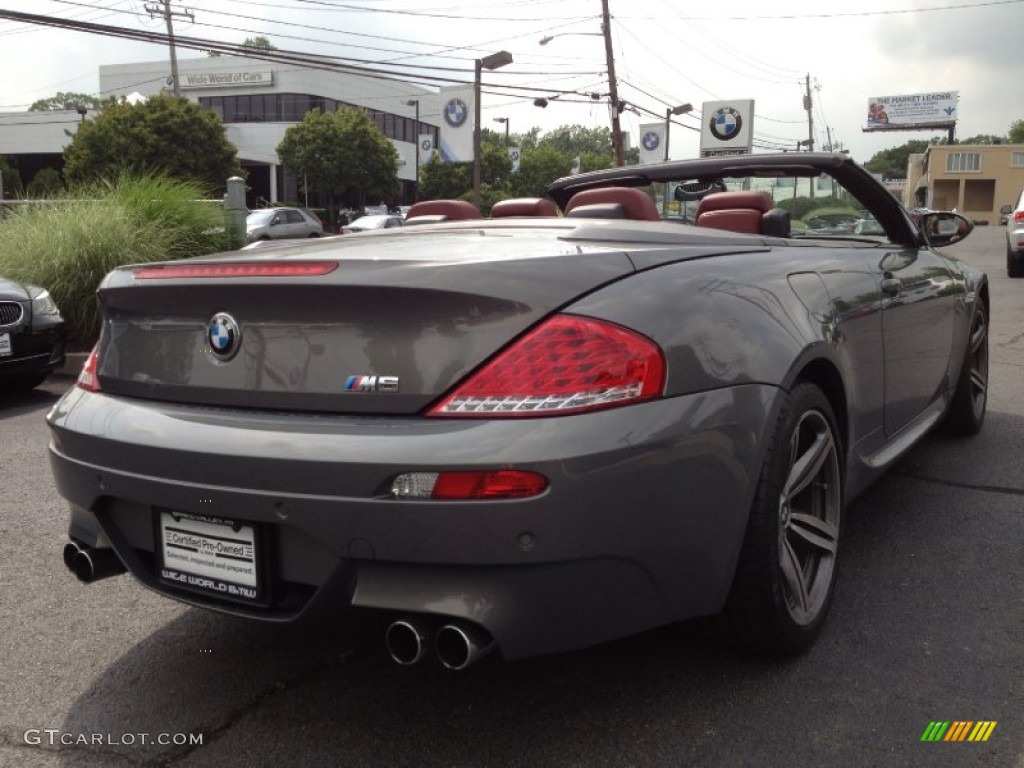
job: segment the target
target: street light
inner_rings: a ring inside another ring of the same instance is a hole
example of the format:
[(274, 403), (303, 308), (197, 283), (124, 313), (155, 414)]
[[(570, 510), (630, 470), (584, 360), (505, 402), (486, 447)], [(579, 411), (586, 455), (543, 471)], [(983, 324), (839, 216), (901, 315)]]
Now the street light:
[(666, 109), (664, 146), (664, 159), (666, 162), (669, 158), (669, 141), (671, 116), (688, 113), (693, 110), (692, 104), (688, 103)]
[(404, 102), (405, 106), (415, 106), (415, 125), (414, 129), (415, 155), (415, 182), (413, 194), (413, 203), (417, 202), (418, 198), (419, 169), (420, 163), (420, 144), (419, 133), (420, 103), (418, 99), (411, 99)]
[[(610, 112), (612, 127), (612, 142), (615, 165), (620, 167), (625, 164), (625, 155), (620, 124), (620, 115), (624, 108), (624, 103), (620, 102), (618, 98), (614, 59), (610, 29), (610, 23), (611, 19), (608, 0), (602, 0), (602, 31), (598, 33), (562, 33), (546, 36), (539, 41), (539, 45), (545, 45), (556, 37), (573, 35), (586, 36), (602, 36), (604, 40), (609, 87)], [(534, 105), (542, 107), (547, 105), (544, 99), (539, 99), (534, 101)]]
[(512, 54), (507, 51), (500, 51), (475, 61), (474, 92), (473, 177), (473, 185), (475, 205), (479, 208), (481, 204), (480, 191), (481, 153), (481, 77), (483, 69), (493, 70), (512, 63), (513, 59)]
[(500, 117), (496, 118), (492, 118), (494, 122), (503, 123), (505, 124), (505, 144), (507, 148), (509, 145), (510, 139), (509, 135), (510, 121), (509, 117)]

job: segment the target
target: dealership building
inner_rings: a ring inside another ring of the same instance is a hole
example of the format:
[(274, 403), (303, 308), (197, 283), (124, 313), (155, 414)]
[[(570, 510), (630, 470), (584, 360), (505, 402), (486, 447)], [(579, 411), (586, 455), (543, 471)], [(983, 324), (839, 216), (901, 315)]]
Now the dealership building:
[(972, 220), (998, 224), (1000, 207), (1015, 204), (1024, 188), (1024, 144), (997, 144), (993, 145), (937, 145), (929, 147), (924, 153), (911, 155), (908, 162), (907, 181), (903, 202), (909, 207), (919, 206), (939, 210), (957, 210)]
[[(302, 180), (281, 164), (275, 150), (287, 130), (311, 110), (334, 111), (342, 107), (364, 108), (397, 150), (400, 186), (390, 204), (409, 203), (414, 197), (420, 135), (430, 136), (432, 148), (438, 146), (440, 99), (438, 92), (388, 78), (351, 70), (321, 69), (236, 56), (179, 59), (179, 93), (219, 116), (247, 174), (248, 202), (251, 207), (279, 201), (303, 201)], [(62, 153), (81, 120), (90, 118), (72, 111), (0, 113), (0, 155), (17, 168), (25, 185), (42, 167), (62, 167)], [(104, 95), (135, 99), (170, 90), (168, 60), (99, 67), (100, 92)], [(374, 201), (348, 201), (352, 206), (379, 203)]]

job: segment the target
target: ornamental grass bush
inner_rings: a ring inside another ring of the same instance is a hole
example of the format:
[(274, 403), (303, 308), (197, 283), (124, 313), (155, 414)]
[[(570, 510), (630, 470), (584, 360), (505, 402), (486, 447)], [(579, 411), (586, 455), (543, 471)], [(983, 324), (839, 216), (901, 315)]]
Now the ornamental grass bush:
[(0, 220), (0, 276), (47, 288), (60, 308), (72, 340), (86, 342), (98, 336), (100, 316), (95, 290), (106, 273), (118, 266), (208, 254), (234, 247), (225, 225), (225, 216), (221, 202), (198, 202), (205, 192), (199, 185), (153, 175), (138, 178), (123, 176), (113, 181), (82, 186), (58, 200), (46, 204), (21, 206)]

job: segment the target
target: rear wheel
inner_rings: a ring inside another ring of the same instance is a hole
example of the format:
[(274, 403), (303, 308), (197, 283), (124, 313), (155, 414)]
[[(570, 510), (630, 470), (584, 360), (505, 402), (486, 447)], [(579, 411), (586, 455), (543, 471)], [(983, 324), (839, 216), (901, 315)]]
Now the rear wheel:
[(730, 640), (742, 649), (757, 653), (788, 655), (806, 648), (816, 637), (824, 623), (834, 593), (842, 501), (841, 444), (831, 406), (819, 387), (802, 381), (788, 395), (780, 413), (762, 471), (732, 587), (719, 623)]
[(1012, 278), (1024, 277), (1024, 253), (1015, 253), (1008, 240), (1007, 245), (1006, 268), (1008, 276)]
[(946, 415), (945, 426), (947, 431), (953, 434), (968, 435), (977, 433), (983, 425), (987, 405), (988, 357), (988, 332), (987, 315), (984, 304), (979, 302), (972, 319), (970, 333), (960, 375), (953, 398)]

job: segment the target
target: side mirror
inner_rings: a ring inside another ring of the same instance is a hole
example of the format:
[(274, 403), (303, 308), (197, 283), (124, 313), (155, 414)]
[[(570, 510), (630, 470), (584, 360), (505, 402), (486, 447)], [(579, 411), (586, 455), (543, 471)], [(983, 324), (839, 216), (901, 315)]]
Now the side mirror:
[(920, 225), (926, 241), (931, 247), (939, 247), (951, 245), (962, 241), (973, 231), (974, 225), (972, 221), (957, 213), (942, 211), (923, 214)]

